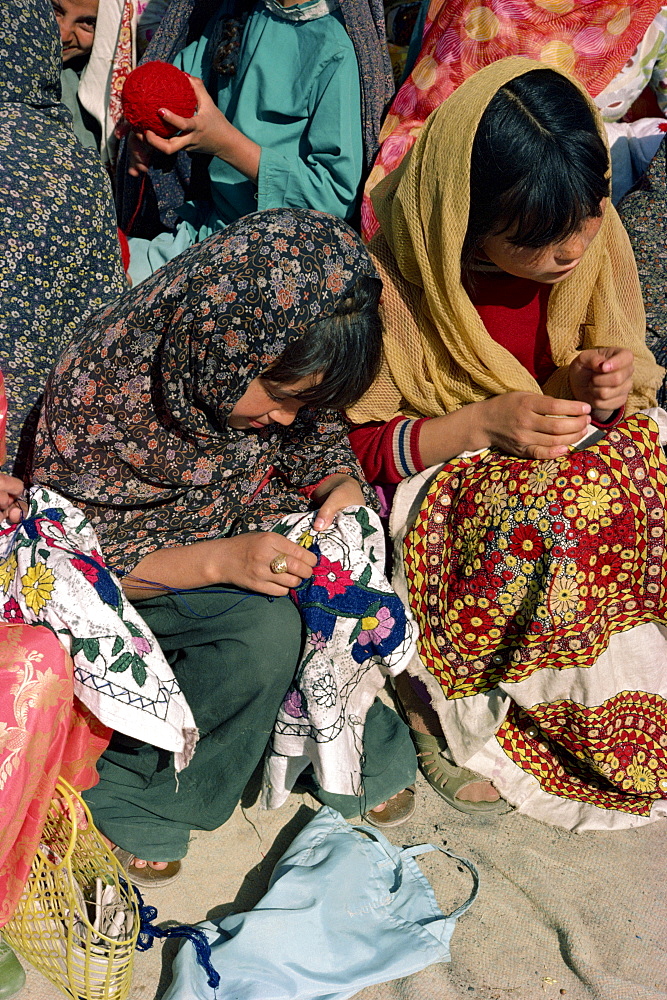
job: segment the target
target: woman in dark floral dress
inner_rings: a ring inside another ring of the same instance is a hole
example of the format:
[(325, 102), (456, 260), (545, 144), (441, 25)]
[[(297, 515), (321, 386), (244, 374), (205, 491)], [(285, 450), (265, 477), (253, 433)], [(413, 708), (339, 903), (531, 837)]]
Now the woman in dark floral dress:
[[(214, 829), (228, 819), (265, 748), (280, 705), (292, 679), (301, 645), (301, 620), (287, 593), (312, 573), (315, 555), (270, 529), (287, 513), (319, 508), (317, 528), (327, 526), (340, 508), (365, 502), (361, 474), (337, 410), (364, 393), (377, 369), (381, 339), (377, 307), (381, 284), (357, 235), (339, 219), (299, 210), (274, 210), (249, 216), (194, 247), (86, 323), (60, 359), (49, 380), (35, 450), (34, 480), (49, 485), (83, 508), (95, 527), (106, 557), (156, 635), (191, 706), (201, 735), (192, 763), (176, 780), (170, 754), (117, 735), (99, 765), (100, 784), (86, 795), (97, 823), (107, 836), (140, 859), (174, 863), (186, 853), (190, 829)], [(368, 716), (363, 750), (376, 773), (366, 772), (364, 809), (378, 805), (413, 782), (416, 766), (407, 731), (396, 715), (383, 707)], [(164, 881), (170, 868), (155, 873)]]

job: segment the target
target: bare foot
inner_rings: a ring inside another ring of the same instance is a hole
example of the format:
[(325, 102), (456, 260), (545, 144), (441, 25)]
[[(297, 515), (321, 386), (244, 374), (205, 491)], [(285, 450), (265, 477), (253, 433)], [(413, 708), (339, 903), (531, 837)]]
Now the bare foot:
[[(370, 812), (375, 813), (379, 813), (385, 810), (387, 806), (387, 801), (384, 802), (377, 805), (377, 806), (370, 810)], [(397, 798), (403, 792), (400, 792), (395, 795), (390, 798), (392, 799)]]
[[(135, 856), (130, 867), (133, 867), (137, 869), (142, 869), (148, 866), (157, 871), (164, 870), (167, 866), (168, 862), (157, 862), (153, 861), (149, 862), (143, 859), (140, 859)], [(117, 846), (105, 836), (100, 833), (100, 835), (111, 851)]]
[[(437, 713), (418, 696), (411, 684), (408, 676), (404, 671), (395, 678), (394, 683), (396, 694), (411, 728), (421, 733), (440, 737), (444, 735)], [(462, 787), (457, 793), (457, 798), (465, 801), (478, 802), (484, 801), (489, 802), (497, 801), (501, 796), (489, 780), (480, 779)]]

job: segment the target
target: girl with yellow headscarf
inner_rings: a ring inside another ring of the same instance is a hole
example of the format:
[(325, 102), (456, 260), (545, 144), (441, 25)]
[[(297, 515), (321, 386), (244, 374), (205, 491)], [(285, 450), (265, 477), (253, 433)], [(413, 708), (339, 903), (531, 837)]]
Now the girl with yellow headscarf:
[[(646, 416), (663, 373), (647, 350), (640, 288), (629, 242), (608, 197), (608, 156), (597, 111), (581, 86), (569, 77), (529, 60), (513, 58), (495, 62), (470, 78), (430, 116), (410, 155), (373, 193), (381, 230), (369, 246), (383, 279), (384, 360), (380, 376), (349, 415), (358, 426), (350, 436), (369, 478), (396, 483), (413, 472), (421, 475), (399, 487), (392, 518), (404, 547), (395, 554), (408, 599), (420, 625), (420, 654), (411, 671), (419, 683), (401, 690), (427, 779), (450, 804), (471, 814), (506, 809), (499, 796), (529, 815), (573, 829), (638, 825), (667, 811), (667, 644), (663, 639), (667, 468), (660, 444), (660, 410)], [(430, 705), (415, 700), (415, 685)]]

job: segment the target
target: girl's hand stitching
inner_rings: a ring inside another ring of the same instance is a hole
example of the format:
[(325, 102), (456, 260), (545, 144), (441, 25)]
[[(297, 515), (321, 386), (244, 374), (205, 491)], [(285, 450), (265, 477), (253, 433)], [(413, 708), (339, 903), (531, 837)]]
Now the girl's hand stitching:
[(331, 525), (336, 514), (347, 506), (356, 505), (364, 505), (365, 501), (360, 485), (357, 480), (350, 476), (342, 474), (329, 476), (323, 483), (322, 487), (315, 491), (313, 496), (317, 501), (323, 500), (313, 525), (316, 530), (323, 530)]
[(594, 419), (603, 422), (609, 419), (616, 410), (625, 406), (629, 394), (633, 385), (634, 357), (631, 351), (618, 347), (600, 347), (582, 351), (570, 365), (569, 374), (570, 387), (575, 398), (590, 403)]
[(536, 459), (553, 459), (567, 454), (571, 445), (575, 444), (583, 435), (589, 423), (590, 404), (574, 400), (567, 400), (526, 392), (514, 392), (490, 398), (481, 404), (483, 437), (490, 445), (510, 455)]

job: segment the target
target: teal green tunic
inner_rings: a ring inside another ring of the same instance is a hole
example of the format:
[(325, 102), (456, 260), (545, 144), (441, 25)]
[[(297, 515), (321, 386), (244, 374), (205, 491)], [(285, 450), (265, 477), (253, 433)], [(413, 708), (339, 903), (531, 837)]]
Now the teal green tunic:
[[(199, 240), (251, 211), (282, 207), (314, 209), (348, 219), (353, 213), (361, 178), (363, 157), (359, 74), (355, 51), (337, 12), (303, 22), (284, 20), (259, 3), (246, 22), (236, 75), (221, 77), (210, 67), (211, 47), (207, 44), (219, 17), (226, 16), (225, 6), (209, 24), (202, 37), (179, 54), (175, 62), (183, 70), (204, 80), (219, 108), (236, 128), (262, 147), (257, 185), (218, 157), (210, 163), (212, 203), (187, 205), (179, 213), (195, 227)], [(311, 0), (299, 7), (311, 7)]]

